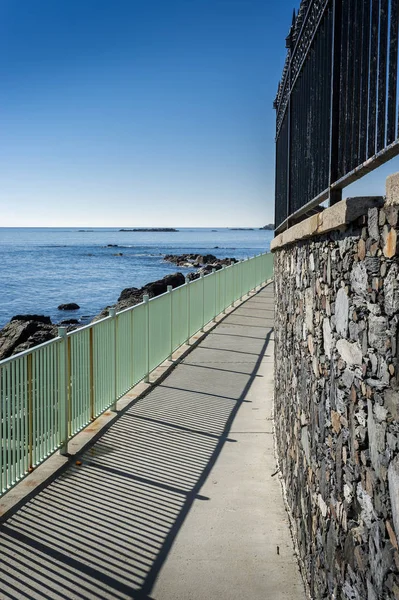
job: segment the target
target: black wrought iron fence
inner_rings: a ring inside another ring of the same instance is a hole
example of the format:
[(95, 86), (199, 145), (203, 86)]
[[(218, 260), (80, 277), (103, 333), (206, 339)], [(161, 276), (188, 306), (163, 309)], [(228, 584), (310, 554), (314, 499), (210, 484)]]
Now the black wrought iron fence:
[(340, 199), (343, 188), (399, 153), (397, 91), (398, 83), (398, 28), (399, 0), (302, 0), (298, 14), (295, 18), (286, 41), (287, 55), (274, 106), (276, 110), (276, 175), (275, 220), (277, 232), (299, 219), (329, 198), (332, 204)]

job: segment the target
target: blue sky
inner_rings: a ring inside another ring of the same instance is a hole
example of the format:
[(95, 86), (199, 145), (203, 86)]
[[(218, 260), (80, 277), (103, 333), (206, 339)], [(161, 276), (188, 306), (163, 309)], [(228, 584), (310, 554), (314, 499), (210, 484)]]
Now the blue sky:
[[(254, 0), (3, 0), (0, 9), (0, 215), (0, 226), (259, 226), (273, 221), (274, 167), (274, 114), (272, 104), (285, 57), (284, 40), (297, 2)], [(346, 195), (383, 193), (386, 175), (399, 169), (399, 161), (394, 161), (348, 190)]]

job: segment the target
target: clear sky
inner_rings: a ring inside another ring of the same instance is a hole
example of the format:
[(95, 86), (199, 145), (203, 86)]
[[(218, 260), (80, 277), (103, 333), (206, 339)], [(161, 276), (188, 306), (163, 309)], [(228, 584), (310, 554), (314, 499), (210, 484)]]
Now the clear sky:
[[(297, 1), (237, 0), (22, 0), (2, 0), (0, 12), (0, 226), (259, 226), (273, 221), (275, 115), (272, 105), (285, 57), (284, 42)], [(351, 193), (383, 194), (386, 175), (399, 169), (398, 160), (347, 190)]]

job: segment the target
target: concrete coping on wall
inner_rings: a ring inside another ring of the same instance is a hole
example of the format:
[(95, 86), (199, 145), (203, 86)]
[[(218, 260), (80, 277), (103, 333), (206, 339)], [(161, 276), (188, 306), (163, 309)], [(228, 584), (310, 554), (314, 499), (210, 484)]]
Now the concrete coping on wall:
[(387, 177), (386, 182), (386, 205), (391, 206), (395, 205), (399, 205), (399, 171)]
[[(271, 243), (270, 249), (273, 252), (287, 245), (300, 241), (300, 240), (324, 234), (333, 230), (342, 230), (349, 224), (367, 213), (370, 208), (378, 207), (384, 205), (384, 197), (380, 196), (370, 196), (368, 197), (353, 197), (347, 198), (302, 221), (276, 236)], [(395, 205), (398, 203), (399, 195), (399, 173), (387, 178), (387, 197), (389, 187), (392, 191), (390, 198), (396, 197)], [(391, 200), (390, 204), (395, 203)]]

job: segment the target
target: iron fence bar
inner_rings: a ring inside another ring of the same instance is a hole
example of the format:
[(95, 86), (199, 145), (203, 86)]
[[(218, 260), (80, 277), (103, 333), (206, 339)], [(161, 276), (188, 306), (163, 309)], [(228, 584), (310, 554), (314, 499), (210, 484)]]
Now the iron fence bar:
[(361, 28), (362, 32), (361, 46), (362, 50), (361, 67), (360, 109), (359, 142), (358, 157), (359, 155), (359, 162), (362, 163), (366, 160), (367, 154), (367, 138), (368, 116), (369, 77), (370, 72), (369, 67), (370, 35), (370, 26), (371, 22), (370, 17), (370, 4), (368, 0), (362, 3), (363, 9)]
[[(333, 0), (332, 31), (332, 39), (333, 49), (332, 47), (331, 88), (330, 121), (330, 133), (329, 180), (329, 186), (337, 179), (338, 167), (339, 128), (340, 104), (340, 88), (341, 66), (340, 61), (341, 37), (342, 0)], [(330, 186), (329, 197), (330, 206), (341, 199), (340, 192), (334, 193)]]
[(386, 117), (386, 104), (387, 64), (387, 53), (388, 31), (388, 0), (380, 0), (380, 15), (379, 38), (378, 69), (378, 90), (377, 113), (377, 145), (376, 149), (377, 153), (383, 149), (385, 145)]
[(391, 0), (390, 9), (390, 25), (389, 48), (389, 61), (388, 84), (388, 97), (387, 120), (387, 137), (386, 141), (389, 146), (396, 138), (396, 123), (397, 101), (397, 80), (398, 58), (398, 0)]
[(376, 149), (376, 117), (377, 95), (377, 79), (378, 39), (379, 17), (379, 0), (375, 0), (371, 2), (372, 11), (371, 14), (371, 29), (370, 64), (369, 68), (370, 72), (369, 99), (368, 140), (368, 151), (367, 156), (368, 158), (375, 155)]
[(345, 167), (345, 172), (352, 169), (352, 140), (351, 135), (354, 116), (353, 105), (354, 66), (353, 64), (355, 55), (354, 48), (354, 29), (356, 25), (354, 21), (355, 17), (355, 3), (359, 0), (347, 0), (348, 6), (348, 25), (347, 48), (347, 73), (346, 96), (345, 125), (344, 147)]
[(362, 31), (360, 26), (362, 9), (364, 2), (360, 2), (355, 1), (353, 4), (353, 19), (351, 23), (352, 27), (353, 49), (352, 57), (353, 71), (353, 80), (352, 91), (351, 108), (352, 118), (351, 123), (350, 150), (350, 169), (353, 169), (358, 163), (358, 146), (359, 132), (360, 114), (359, 95), (361, 70), (360, 66), (361, 62), (361, 47), (359, 43)]
[[(286, 212), (288, 218), (290, 214), (291, 202), (291, 193), (290, 189), (291, 185), (291, 105), (291, 61), (290, 59), (288, 69), (288, 95), (288, 104), (287, 111), (288, 109), (287, 117), (288, 121), (287, 122), (288, 133), (287, 134), (287, 160), (286, 173), (287, 179), (286, 186), (287, 188), (286, 193), (287, 197), (286, 198), (287, 205)], [(288, 227), (288, 221), (287, 224)]]

